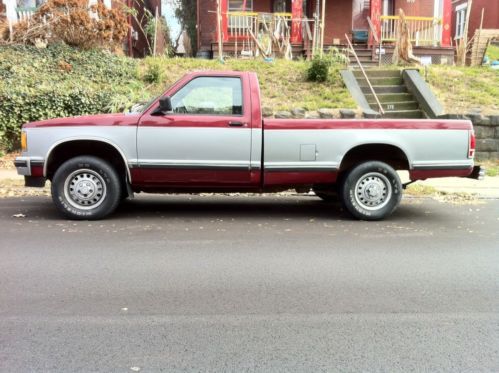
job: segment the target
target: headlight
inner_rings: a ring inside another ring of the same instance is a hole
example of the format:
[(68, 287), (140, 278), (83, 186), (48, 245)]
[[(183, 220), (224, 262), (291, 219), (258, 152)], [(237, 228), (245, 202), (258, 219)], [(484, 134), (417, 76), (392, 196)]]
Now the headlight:
[(22, 152), (26, 152), (27, 150), (27, 135), (26, 131), (22, 131), (21, 136), (21, 146)]

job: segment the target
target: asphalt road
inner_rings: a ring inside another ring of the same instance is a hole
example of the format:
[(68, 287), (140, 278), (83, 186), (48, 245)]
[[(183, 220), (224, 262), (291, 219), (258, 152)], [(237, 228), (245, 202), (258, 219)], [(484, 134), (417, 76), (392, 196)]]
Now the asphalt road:
[[(437, 371), (458, 372), (499, 371), (499, 200), (490, 200), (478, 205), (456, 205), (423, 199), (407, 199), (387, 222), (354, 222), (336, 208), (311, 197), (153, 196), (125, 203), (111, 219), (98, 222), (73, 222), (61, 219), (47, 197), (0, 199), (0, 372), (50, 371), (59, 372), (202, 371), (342, 371)], [(20, 212), (27, 217), (12, 217)]]

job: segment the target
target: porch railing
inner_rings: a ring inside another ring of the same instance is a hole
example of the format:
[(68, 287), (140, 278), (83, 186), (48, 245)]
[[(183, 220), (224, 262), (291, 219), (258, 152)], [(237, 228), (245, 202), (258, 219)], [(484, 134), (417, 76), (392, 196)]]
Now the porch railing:
[[(434, 17), (422, 17), (406, 16), (405, 18), (408, 24), (410, 40), (417, 46), (436, 46), (440, 45), (442, 36), (442, 19)], [(381, 16), (381, 42), (395, 42), (397, 35), (397, 25), (400, 18), (399, 16)]]
[(250, 32), (257, 36), (260, 29), (264, 29), (264, 31), (271, 32), (276, 35), (283, 35), (286, 29), (290, 29), (292, 17), (291, 13), (268, 13), (241, 11), (227, 11), (228, 21), (228, 36), (234, 38), (249, 38)]

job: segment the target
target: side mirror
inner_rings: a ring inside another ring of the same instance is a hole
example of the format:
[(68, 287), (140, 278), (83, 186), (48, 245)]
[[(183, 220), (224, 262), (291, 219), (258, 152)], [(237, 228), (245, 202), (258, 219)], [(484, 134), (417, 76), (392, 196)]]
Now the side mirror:
[(167, 96), (159, 99), (159, 109), (163, 112), (168, 112), (172, 111), (172, 107), (171, 98)]
[(165, 97), (161, 97), (159, 100), (159, 107), (158, 107), (150, 114), (155, 115), (163, 115), (168, 112), (171, 112), (172, 110), (171, 98), (167, 96)]

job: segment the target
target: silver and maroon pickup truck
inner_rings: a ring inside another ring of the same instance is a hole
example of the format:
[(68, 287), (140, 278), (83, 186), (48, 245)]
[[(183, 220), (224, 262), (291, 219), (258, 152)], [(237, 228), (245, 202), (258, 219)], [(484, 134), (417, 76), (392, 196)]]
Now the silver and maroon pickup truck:
[(376, 220), (389, 216), (399, 204), (403, 187), (396, 170), (407, 170), (412, 181), (445, 176), (478, 177), (479, 170), (474, 164), (475, 139), (471, 122), (443, 120), (358, 120), (262, 119), (259, 84), (255, 72), (196, 72), (185, 76), (137, 113), (101, 115), (54, 119), (24, 124), (22, 131), (22, 154), (14, 161), (19, 174), (25, 175), (26, 186), (44, 186), (46, 179), (51, 180), (53, 201), (59, 210), (72, 219), (100, 219), (112, 213), (121, 201), (136, 192), (173, 193), (190, 192), (277, 192), (292, 188), (312, 188), (320, 199), (330, 200), (335, 192), (348, 211), (357, 219)]

